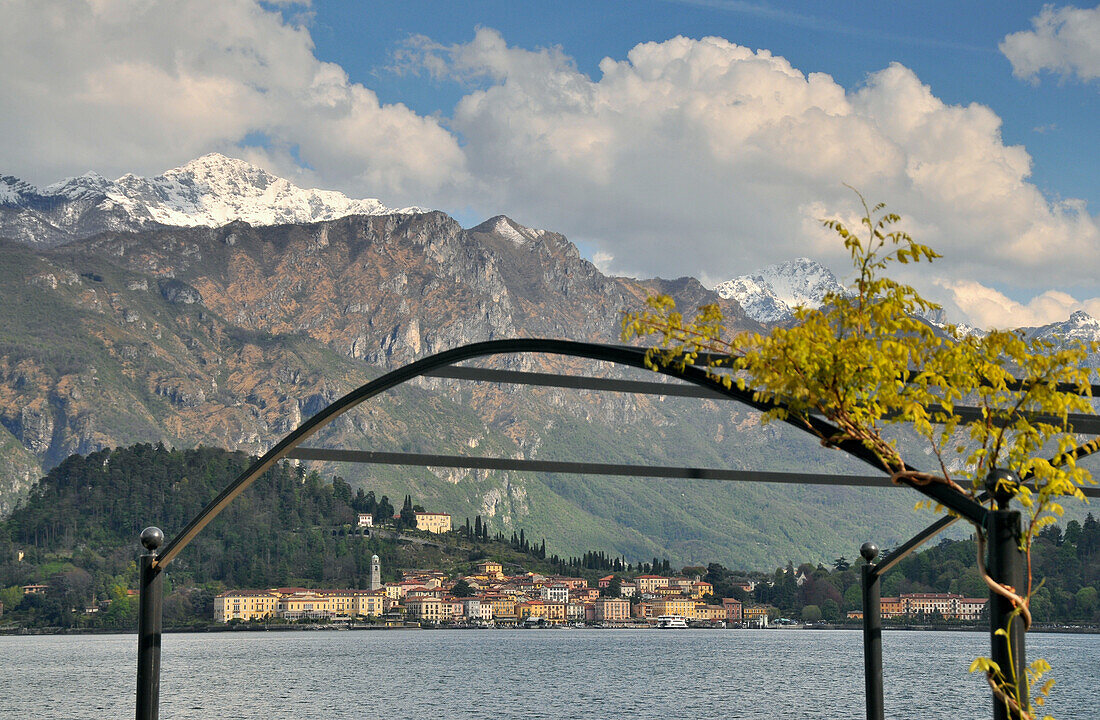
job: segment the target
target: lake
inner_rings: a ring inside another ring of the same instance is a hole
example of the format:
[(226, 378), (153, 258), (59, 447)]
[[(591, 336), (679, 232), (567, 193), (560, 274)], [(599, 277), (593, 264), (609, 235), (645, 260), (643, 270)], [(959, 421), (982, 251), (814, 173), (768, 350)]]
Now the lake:
[[(706, 720), (713, 718), (835, 719), (864, 717), (861, 634), (857, 631), (741, 630), (561, 630), (250, 632), (164, 635), (162, 654), (161, 717), (167, 720), (199, 718), (269, 718), (277, 715), (302, 720), (374, 717), (447, 720), (556, 718), (599, 719), (620, 717)], [(135, 635), (0, 636), (0, 718), (130, 719), (134, 716)], [(991, 702), (985, 679), (965, 672), (975, 655), (989, 652), (987, 633), (886, 631), (883, 638), (886, 716), (896, 718), (991, 718)], [(1057, 682), (1049, 710), (1059, 720), (1094, 720), (1100, 713), (1100, 635), (1031, 634), (1028, 639), (1028, 660), (1044, 656), (1054, 665)]]

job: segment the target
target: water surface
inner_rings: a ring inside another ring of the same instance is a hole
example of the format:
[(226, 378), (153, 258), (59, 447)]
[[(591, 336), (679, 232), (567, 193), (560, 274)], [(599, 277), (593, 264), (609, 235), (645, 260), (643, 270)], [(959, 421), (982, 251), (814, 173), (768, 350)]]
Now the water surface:
[[(546, 630), (348, 631), (169, 634), (163, 638), (161, 716), (165, 719), (292, 717), (296, 720), (373, 717), (460, 720), (489, 717), (510, 720), (544, 717), (587, 720), (623, 717), (704, 720), (711, 718), (840, 719), (864, 717), (861, 634), (857, 631)], [(0, 718), (133, 718), (136, 645), (135, 635), (0, 637)], [(975, 654), (988, 653), (987, 633), (884, 632), (885, 704), (888, 718), (990, 718), (992, 706), (984, 679), (965, 672)], [(1028, 658), (1045, 657), (1055, 666), (1057, 680), (1051, 712), (1060, 720), (1094, 720), (1100, 716), (1100, 635), (1029, 635)]]

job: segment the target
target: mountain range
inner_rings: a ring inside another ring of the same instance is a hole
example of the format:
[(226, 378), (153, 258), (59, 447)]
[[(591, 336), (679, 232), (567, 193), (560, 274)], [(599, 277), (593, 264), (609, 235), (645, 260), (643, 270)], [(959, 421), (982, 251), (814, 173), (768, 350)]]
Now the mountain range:
[[(717, 301), (733, 329), (763, 329), (733, 291), (711, 292), (693, 278), (640, 280), (605, 276), (559, 233), (530, 228), (502, 215), (466, 229), (444, 213), (413, 208), (391, 211), (375, 200), (353, 200), (331, 191), (304, 190), (241, 161), (211, 154), (155, 178), (82, 176), (40, 190), (8, 177), (0, 188), (0, 369), (0, 513), (8, 511), (36, 478), (71, 455), (141, 441), (184, 447), (208, 445), (259, 453), (339, 396), (385, 371), (434, 352), (477, 340), (522, 336), (618, 342), (620, 311), (640, 308), (648, 293), (669, 293), (685, 309)], [(929, 519), (912, 511), (913, 495), (904, 491), (655, 480), (332, 464), (322, 469), (396, 499), (409, 492), (441, 511), (487, 517), (495, 530), (525, 529), (529, 537), (547, 537), (550, 551), (565, 555), (596, 547), (635, 559), (666, 556), (680, 563), (717, 562), (770, 569), (788, 559), (849, 557), (866, 538), (887, 546), (902, 541)], [(725, 402), (430, 380), (405, 387), (343, 417), (310, 444), (332, 447), (660, 465), (689, 465), (746, 469), (864, 473), (865, 469), (788, 427), (760, 426), (755, 413)], [(839, 284), (825, 269), (801, 258), (780, 269), (750, 274), (759, 295), (785, 304), (810, 303)], [(494, 360), (495, 367), (607, 374), (652, 379), (650, 374), (525, 355)]]

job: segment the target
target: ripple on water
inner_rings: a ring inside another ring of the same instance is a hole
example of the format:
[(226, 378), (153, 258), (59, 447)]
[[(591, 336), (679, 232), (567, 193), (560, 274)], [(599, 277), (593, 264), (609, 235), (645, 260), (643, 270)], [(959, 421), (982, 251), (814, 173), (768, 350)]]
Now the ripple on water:
[[(296, 720), (323, 720), (370, 715), (468, 720), (490, 716), (500, 719), (653, 717), (680, 718), (748, 717), (781, 720), (858, 720), (864, 716), (861, 636), (858, 632), (742, 631), (636, 631), (562, 630), (554, 631), (472, 631), (171, 634), (163, 637), (161, 716), (175, 720), (266, 717), (290, 711)], [(0, 637), (0, 693), (6, 718), (43, 717), (97, 720), (132, 717), (136, 637), (129, 636)], [(988, 650), (986, 633), (887, 632), (883, 635), (887, 717), (989, 718), (991, 702), (983, 679), (966, 673), (971, 658)], [(1045, 657), (1055, 665), (1058, 681), (1051, 710), (1059, 720), (1095, 720), (1100, 702), (1100, 636), (1029, 635), (1028, 658)]]

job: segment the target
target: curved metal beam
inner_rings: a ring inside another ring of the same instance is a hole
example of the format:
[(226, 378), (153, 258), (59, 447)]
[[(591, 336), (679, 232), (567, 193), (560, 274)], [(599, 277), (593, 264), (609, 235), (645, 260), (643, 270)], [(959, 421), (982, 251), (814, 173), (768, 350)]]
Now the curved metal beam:
[[(154, 569), (166, 567), (196, 535), (258, 477), (300, 444), (341, 415), (374, 396), (433, 370), (466, 360), (499, 354), (538, 353), (577, 357), (646, 369), (646, 349), (570, 341), (533, 338), (520, 338), (480, 342), (455, 348), (421, 359), (389, 373), (350, 392), (307, 420), (258, 459), (217, 496), (168, 543), (156, 557)], [(689, 366), (682, 369), (659, 367), (655, 371), (710, 389), (763, 412), (784, 406), (756, 398), (751, 390), (740, 390), (734, 385), (728, 388), (714, 381), (703, 368)], [(987, 510), (969, 497), (943, 484), (918, 485), (908, 481), (902, 482), (956, 513), (976, 523), (983, 523)], [(783, 422), (821, 438), (835, 437), (840, 433), (835, 426), (819, 418), (787, 418)], [(879, 457), (858, 441), (850, 440), (829, 444), (884, 472), (890, 472)]]
[[(891, 555), (881, 562), (872, 566), (872, 574), (876, 577), (880, 577), (890, 570), (921, 545), (957, 521), (959, 517), (945, 516), (929, 526), (896, 549)], [(1068, 452), (1051, 458), (1050, 463), (1056, 466), (1061, 466), (1071, 459), (1078, 460), (1100, 453), (1100, 436)], [(1100, 488), (1079, 488), (1088, 497), (1100, 497)], [(989, 492), (983, 492), (975, 498), (980, 504), (989, 500)], [(1025, 475), (1022, 480), (1027, 481), (1031, 475)]]

